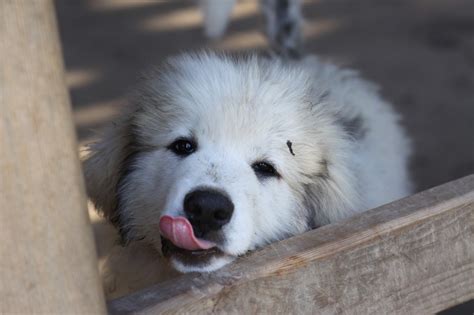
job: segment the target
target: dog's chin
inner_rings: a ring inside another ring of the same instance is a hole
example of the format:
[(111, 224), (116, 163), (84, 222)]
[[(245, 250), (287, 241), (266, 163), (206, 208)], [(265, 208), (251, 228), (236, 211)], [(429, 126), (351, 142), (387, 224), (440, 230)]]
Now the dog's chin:
[(236, 257), (225, 253), (216, 247), (205, 250), (187, 250), (175, 246), (169, 241), (165, 239), (162, 239), (162, 251), (164, 256), (169, 258), (172, 266), (177, 270), (183, 273), (194, 272), (211, 272), (220, 268), (233, 261)]
[(233, 261), (237, 257), (229, 255), (215, 257), (211, 257), (205, 262), (201, 261), (196, 263), (188, 260), (183, 260), (179, 257), (171, 256), (170, 259), (171, 265), (177, 270), (182, 273), (197, 272), (206, 273), (215, 271), (219, 269)]

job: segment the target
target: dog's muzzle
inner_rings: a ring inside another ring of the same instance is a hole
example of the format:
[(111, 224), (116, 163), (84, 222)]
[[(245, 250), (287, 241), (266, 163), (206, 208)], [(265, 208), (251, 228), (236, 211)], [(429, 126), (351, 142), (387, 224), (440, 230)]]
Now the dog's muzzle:
[(232, 216), (234, 209), (234, 205), (228, 196), (224, 193), (216, 190), (206, 189), (199, 189), (187, 194), (184, 200), (184, 211), (192, 226), (196, 237), (206, 237), (210, 232), (221, 230), (223, 226), (229, 222)]
[(230, 221), (234, 210), (234, 205), (228, 196), (224, 193), (216, 190), (206, 189), (198, 189), (187, 194), (184, 199), (183, 206), (186, 217), (165, 215), (160, 218), (159, 226), (162, 237), (162, 249), (164, 255), (179, 260), (182, 264), (195, 266), (207, 264), (213, 258), (227, 255), (218, 248), (224, 240), (221, 233), (222, 227)]
[(179, 216), (175, 217), (165, 215), (160, 218), (159, 226), (162, 236), (178, 248), (191, 251), (202, 250), (207, 250), (218, 246), (214, 241), (223, 241), (220, 237), (216, 237), (223, 226), (229, 222), (233, 214), (234, 206), (232, 202), (225, 194), (215, 190), (199, 189), (187, 194), (184, 200), (184, 210), (186, 217)]

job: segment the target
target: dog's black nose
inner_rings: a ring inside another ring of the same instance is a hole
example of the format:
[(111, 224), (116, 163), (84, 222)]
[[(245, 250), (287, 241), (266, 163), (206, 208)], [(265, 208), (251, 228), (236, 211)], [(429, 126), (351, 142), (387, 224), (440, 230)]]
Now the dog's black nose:
[(230, 220), (234, 209), (234, 205), (227, 195), (219, 191), (206, 189), (207, 190), (196, 190), (186, 195), (184, 202), (184, 210), (193, 227), (196, 236), (201, 237), (211, 231), (215, 231), (221, 229), (223, 225), (227, 224)]

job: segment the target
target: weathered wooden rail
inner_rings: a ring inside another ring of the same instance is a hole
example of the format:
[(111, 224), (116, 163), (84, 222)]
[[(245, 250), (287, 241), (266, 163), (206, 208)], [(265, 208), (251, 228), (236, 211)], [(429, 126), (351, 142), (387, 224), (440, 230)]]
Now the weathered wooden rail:
[[(188, 274), (108, 303), (108, 309), (111, 314), (200, 313), (280, 313), (417, 314), (434, 313), (474, 298), (474, 174), (458, 180), (367, 212), (342, 222), (326, 226), (275, 244), (241, 258), (235, 263), (213, 274)], [(53, 7), (50, 0), (28, 1), (2, 0), (0, 7), (0, 313), (99, 314), (106, 312), (104, 298), (101, 290), (91, 229), (87, 217), (84, 193), (68, 96), (64, 81), (62, 60)]]
[(264, 248), (213, 274), (188, 274), (176, 279), (110, 302), (108, 311), (113, 314), (197, 313), (286, 314), (394, 314), (431, 314), (474, 298), (474, 174), (364, 213), (345, 221), (320, 228)]

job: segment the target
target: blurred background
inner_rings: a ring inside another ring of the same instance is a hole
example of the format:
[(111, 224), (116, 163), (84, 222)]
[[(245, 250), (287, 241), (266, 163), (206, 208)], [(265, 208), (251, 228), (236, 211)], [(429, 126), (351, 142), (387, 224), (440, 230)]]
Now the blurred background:
[[(474, 172), (474, 0), (315, 0), (303, 2), (303, 13), (306, 19), (305, 33), (307, 51), (329, 58), (340, 64), (359, 70), (363, 76), (377, 83), (381, 88), (382, 95), (393, 104), (403, 117), (403, 123), (413, 141), (415, 151), (412, 158), (411, 169), (418, 190), (422, 190)], [(250, 49), (265, 49), (267, 44), (263, 35), (264, 25), (257, 1), (240, 1), (234, 9), (228, 30), (221, 40), (211, 41), (204, 36), (200, 11), (195, 1), (81, 0), (57, 0), (56, 5), (67, 71), (67, 82), (70, 88), (79, 140), (82, 145), (94, 139), (94, 134), (110, 121), (124, 103), (124, 97), (140, 72), (150, 66), (160, 64), (166, 57), (185, 51), (209, 47), (236, 51)]]

